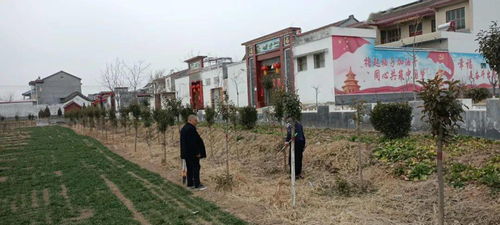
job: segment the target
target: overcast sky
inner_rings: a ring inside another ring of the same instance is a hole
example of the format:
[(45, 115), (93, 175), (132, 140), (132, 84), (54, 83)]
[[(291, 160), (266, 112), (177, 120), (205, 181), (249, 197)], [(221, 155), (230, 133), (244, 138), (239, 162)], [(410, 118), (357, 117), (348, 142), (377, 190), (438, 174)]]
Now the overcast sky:
[(414, 0), (294, 0), (290, 1), (278, 0), (271, 1), (265, 0), (195, 0), (174, 1), (156, 0), (0, 0), (0, 98), (5, 99), (12, 94), (18, 99), (22, 98), (21, 93), (29, 89), (28, 82), (39, 76), (43, 78), (61, 70), (68, 72), (82, 78), (84, 95), (102, 90), (100, 75), (106, 63), (118, 58), (130, 63), (141, 60), (151, 64), (151, 69), (179, 70), (186, 67), (184, 60), (195, 55), (223, 56), (232, 57), (234, 61), (241, 60), (245, 50), (240, 43), (291, 26), (301, 27), (303, 32), (346, 18), (352, 13), (358, 20), (366, 20), (369, 13), (383, 10), (413, 1)]

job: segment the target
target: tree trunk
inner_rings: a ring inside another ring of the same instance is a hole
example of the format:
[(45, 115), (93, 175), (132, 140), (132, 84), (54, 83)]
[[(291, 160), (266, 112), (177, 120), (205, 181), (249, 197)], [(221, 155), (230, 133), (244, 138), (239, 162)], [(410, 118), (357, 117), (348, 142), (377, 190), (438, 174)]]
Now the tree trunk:
[(228, 132), (228, 128), (227, 126), (229, 125), (226, 125), (225, 140), (226, 159), (226, 173), (229, 177), (229, 148), (228, 141), (229, 143)]
[(134, 147), (134, 152), (136, 152), (137, 148), (137, 143), (138, 131), (137, 124), (135, 127), (135, 132)]
[(171, 138), (172, 146), (174, 146), (174, 141), (175, 127), (172, 132)]
[(163, 132), (163, 146), (164, 154), (162, 162), (163, 163), (167, 164), (166, 163), (166, 132)]
[(160, 139), (161, 141), (160, 135), (160, 131), (157, 130), (157, 136), (158, 144), (161, 144)]
[(214, 159), (213, 144), (213, 133), (211, 129), (212, 129), (210, 125), (209, 129), (210, 141), (209, 139), (210, 143), (209, 142), (210, 146), (210, 155), (211, 157), (209, 158)]
[[(364, 188), (363, 175), (363, 170), (362, 172), (363, 167), (362, 162), (362, 144), (360, 144), (357, 146), (358, 150), (358, 173), (360, 181), (360, 184), (361, 188)], [(361, 121), (360, 115), (357, 115), (356, 130), (356, 134), (359, 139), (361, 135), (361, 129), (360, 125)]]
[(443, 150), (442, 152), (443, 144), (443, 128), (440, 128), (438, 137), (437, 142), (437, 171), (438, 193), (438, 225), (444, 225), (444, 189), (443, 168)]
[(151, 139), (150, 141), (151, 135), (151, 129), (150, 126), (147, 130), (147, 136), (146, 140), (148, 145), (148, 149), (151, 161), (153, 158), (153, 156), (151, 146)]

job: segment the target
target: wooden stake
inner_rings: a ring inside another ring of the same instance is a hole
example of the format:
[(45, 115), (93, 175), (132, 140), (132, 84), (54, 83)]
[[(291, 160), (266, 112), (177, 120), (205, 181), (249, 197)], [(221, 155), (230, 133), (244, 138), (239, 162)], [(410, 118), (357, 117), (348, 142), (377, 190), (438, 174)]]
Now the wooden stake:
[(442, 151), (443, 145), (443, 128), (440, 128), (438, 137), (437, 142), (437, 155), (436, 159), (437, 165), (437, 171), (438, 193), (438, 224), (440, 225), (444, 225), (444, 189), (443, 168), (443, 161), (442, 157), (443, 153)]
[(291, 164), (290, 168), (291, 174), (291, 184), (292, 202), (292, 207), (295, 207), (296, 203), (296, 198), (295, 179), (295, 152), (294, 154), (295, 146), (295, 121), (292, 122), (291, 135), (291, 150), (290, 154), (291, 158)]

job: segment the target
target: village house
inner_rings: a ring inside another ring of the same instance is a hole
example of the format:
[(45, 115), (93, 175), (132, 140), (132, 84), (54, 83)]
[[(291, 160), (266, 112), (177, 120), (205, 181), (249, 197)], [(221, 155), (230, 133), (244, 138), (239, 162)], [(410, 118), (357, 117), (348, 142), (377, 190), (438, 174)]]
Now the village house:
[(175, 72), (172, 72), (166, 76), (162, 77), (158, 77), (151, 82), (152, 86), (152, 92), (153, 98), (151, 106), (157, 109), (164, 108), (165, 106), (164, 104), (167, 99), (175, 98), (176, 96), (175, 80), (183, 77), (187, 76), (187, 69)]
[(475, 52), (478, 46), (475, 40), (477, 33), (482, 29), (486, 29), (489, 25), (491, 21), (498, 21), (500, 17), (495, 7), (490, 7), (499, 1), (496, 0), (420, 0), (408, 4), (371, 14), (366, 23), (375, 27), (377, 36), (375, 45), (386, 47), (412, 47), (441, 49), (456, 52)]
[(294, 57), (293, 61), (295, 78), (295, 88), (301, 100), (304, 104), (331, 104), (335, 104), (335, 95), (333, 86), (334, 82), (333, 60), (334, 56), (334, 51), (332, 41), (333, 35), (351, 36), (355, 36), (367, 38), (375, 38), (375, 33), (373, 29), (365, 29), (368, 27), (357, 20), (352, 15), (347, 19), (329, 24), (313, 30), (302, 33), (296, 36), (294, 44), (292, 48)]
[(82, 92), (73, 92), (73, 93), (64, 98), (61, 102), (62, 102), (62, 112), (65, 113), (75, 110), (78, 110), (85, 106), (90, 106), (92, 103), (92, 101), (81, 93)]
[(39, 76), (36, 80), (29, 82), (30, 90), (22, 94), (25, 99), (32, 100), (36, 102), (36, 104), (44, 104), (49, 105), (60, 104), (62, 100), (74, 92), (81, 92), (81, 78), (77, 77), (73, 75), (63, 71), (58, 72), (42, 79), (41, 80)]
[(249, 105), (259, 108), (270, 105), (270, 86), (275, 85), (288, 90), (293, 90), (294, 79), (293, 72), (293, 55), (291, 49), (293, 43), (296, 35), (300, 34), (301, 29), (297, 27), (290, 27), (251, 40), (241, 44), (245, 47), (245, 60), (247, 68), (247, 93)]

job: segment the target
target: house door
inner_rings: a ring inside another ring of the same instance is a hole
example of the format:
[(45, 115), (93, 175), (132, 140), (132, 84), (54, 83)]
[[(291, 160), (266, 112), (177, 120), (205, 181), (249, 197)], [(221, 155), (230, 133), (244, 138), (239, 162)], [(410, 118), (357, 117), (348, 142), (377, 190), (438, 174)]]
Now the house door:
[(203, 91), (202, 82), (200, 81), (193, 81), (195, 82), (191, 82), (190, 93), (191, 101), (191, 105), (193, 109), (197, 110), (202, 109), (204, 108), (203, 103)]
[(223, 99), (222, 98), (222, 89), (220, 88), (213, 88), (215, 89), (211, 89), (211, 104), (214, 109), (218, 108), (218, 107), (220, 103)]

